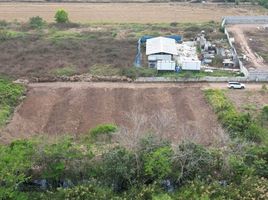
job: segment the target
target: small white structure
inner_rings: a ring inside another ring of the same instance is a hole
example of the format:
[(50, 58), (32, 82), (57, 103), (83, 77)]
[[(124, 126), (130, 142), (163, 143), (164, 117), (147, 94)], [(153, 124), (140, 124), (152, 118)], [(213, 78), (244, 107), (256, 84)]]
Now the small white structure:
[(195, 42), (190, 41), (188, 42), (184, 42), (181, 44), (177, 44), (177, 46), (178, 56), (176, 57), (179, 68), (180, 66), (182, 70), (200, 70), (201, 68), (201, 62), (198, 58), (196, 50), (196, 46)]
[(175, 68), (176, 64), (174, 60), (174, 56), (178, 55), (175, 39), (168, 38), (162, 37), (155, 37), (157, 38), (152, 38), (147, 40), (146, 43), (146, 54), (148, 57), (148, 61), (149, 67), (154, 68), (158, 70), (162, 70), (175, 71)]

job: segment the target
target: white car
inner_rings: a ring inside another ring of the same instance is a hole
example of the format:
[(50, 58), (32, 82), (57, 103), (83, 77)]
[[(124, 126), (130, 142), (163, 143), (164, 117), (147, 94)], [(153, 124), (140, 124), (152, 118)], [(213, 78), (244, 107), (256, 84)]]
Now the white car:
[(228, 82), (228, 86), (226, 86), (230, 89), (244, 89), (245, 87), (245, 85), (241, 83), (237, 82)]

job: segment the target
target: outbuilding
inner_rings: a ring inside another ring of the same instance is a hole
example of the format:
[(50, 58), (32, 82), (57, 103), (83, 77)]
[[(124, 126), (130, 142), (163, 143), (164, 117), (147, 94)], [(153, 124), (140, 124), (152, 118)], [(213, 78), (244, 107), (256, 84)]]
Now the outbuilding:
[(163, 37), (154, 37), (156, 38), (147, 39), (146, 44), (146, 54), (148, 57), (148, 63), (149, 67), (154, 68), (158, 70), (162, 70), (175, 71), (176, 62), (174, 60), (174, 56), (177, 56), (178, 54), (176, 43), (175, 39), (171, 38)]

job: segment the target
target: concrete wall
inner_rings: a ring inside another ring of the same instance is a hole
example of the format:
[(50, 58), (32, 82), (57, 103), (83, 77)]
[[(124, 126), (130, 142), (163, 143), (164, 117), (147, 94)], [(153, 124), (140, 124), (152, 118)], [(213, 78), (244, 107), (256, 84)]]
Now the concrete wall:
[(225, 20), (224, 24), (268, 24), (268, 16), (226, 16), (225, 18), (224, 16), (224, 22)]
[(137, 83), (154, 82), (224, 82), (233, 81), (244, 82), (251, 81), (245, 77), (209, 77), (191, 78), (186, 78), (180, 77), (180, 78), (162, 77), (140, 77), (133, 81)]

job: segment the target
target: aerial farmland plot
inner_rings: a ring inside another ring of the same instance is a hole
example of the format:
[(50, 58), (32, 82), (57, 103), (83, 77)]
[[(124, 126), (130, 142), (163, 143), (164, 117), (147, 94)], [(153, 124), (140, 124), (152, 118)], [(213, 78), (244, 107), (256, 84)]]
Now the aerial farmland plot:
[[(254, 199), (264, 200), (268, 199), (268, 84), (268, 55), (267, 24), (227, 24), (227, 15), (231, 20), (235, 16), (255, 18), (268, 22), (268, 0), (245, 2), (182, 2), (163, 0), (150, 1), (144, 0), (129, 1), (119, 0), (104, 0), (100, 3), (93, 0), (69, 1), (59, 2), (40, 0), (29, 2), (0, 1), (0, 200), (162, 200), (219, 199), (241, 200)], [(249, 69), (259, 70), (258, 74), (262, 79), (250, 79)], [(242, 86), (238, 91), (229, 85)], [(230, 39), (225, 30), (229, 31)]]

